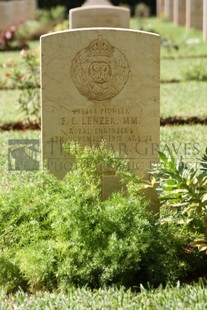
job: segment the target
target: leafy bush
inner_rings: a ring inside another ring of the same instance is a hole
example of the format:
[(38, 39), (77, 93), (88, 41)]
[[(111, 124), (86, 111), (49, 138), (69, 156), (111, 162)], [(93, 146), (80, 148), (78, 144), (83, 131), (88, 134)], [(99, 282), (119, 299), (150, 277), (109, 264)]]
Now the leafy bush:
[(200, 161), (200, 169), (194, 166), (188, 166), (181, 158), (177, 163), (170, 150), (168, 158), (164, 153), (160, 152), (160, 157), (161, 163), (156, 172), (161, 179), (160, 191), (161, 195), (160, 197), (164, 207), (173, 210), (171, 221), (177, 221), (178, 224), (192, 232), (191, 239), (194, 235), (195, 240), (191, 240), (191, 246), (197, 247), (201, 251), (205, 251), (207, 254), (207, 149)]
[[(8, 72), (6, 72), (6, 76), (8, 81), (8, 85), (17, 89), (21, 89), (21, 92), (18, 101), (19, 108), (20, 114), (23, 118), (25, 123), (33, 123), (40, 124), (40, 93), (39, 86), (40, 88), (39, 73), (39, 60), (37, 51), (33, 50), (26, 51), (22, 50), (20, 54), (23, 60), (23, 68), (19, 69), (16, 65), (8, 67)], [(7, 67), (7, 64), (4, 66)]]
[[(153, 286), (168, 281), (174, 281), (191, 271), (203, 257), (193, 250), (189, 253), (185, 250), (191, 237), (191, 231), (180, 226), (175, 222), (161, 223), (157, 215), (150, 212), (148, 208), (149, 204), (143, 196), (142, 191), (142, 185), (139, 178), (131, 174), (127, 169), (127, 163), (117, 159), (117, 155), (110, 152), (102, 144), (99, 149), (91, 148), (82, 149), (74, 145), (69, 147), (76, 160), (73, 170), (61, 181), (46, 172), (39, 172), (35, 174), (25, 174), (24, 182), (18, 182), (8, 189), (0, 194), (0, 243), (1, 251), (0, 262), (1, 278), (0, 285), (10, 290), (21, 287), (31, 290), (66, 288), (71, 285), (96, 287), (113, 284), (128, 286), (137, 286), (141, 283), (145, 284), (149, 281)], [(101, 177), (105, 167), (118, 175), (125, 186), (125, 190), (115, 193), (105, 201), (101, 200)]]
[(56, 25), (53, 30), (55, 32), (64, 30), (68, 30), (69, 28), (69, 24), (68, 20), (66, 20)]
[[(11, 43), (12, 41), (12, 47), (18, 47), (18, 49), (28, 48), (27, 42), (31, 40), (39, 40), (40, 36), (49, 32), (54, 31), (53, 29), (59, 24), (65, 22), (65, 26), (67, 25), (66, 29), (68, 29), (68, 21), (69, 20), (65, 21), (66, 17), (66, 8), (63, 6), (58, 5), (47, 10), (37, 10), (36, 13), (36, 19), (34, 20), (28, 20), (23, 23), (23, 24), (18, 25), (18, 27), (13, 27), (12, 25), (11, 29), (15, 29), (15, 31)], [(0, 37), (0, 49), (2, 44), (1, 41), (2, 34)], [(3, 40), (4, 44), (5, 40)]]
[(35, 40), (39, 40), (41, 35), (47, 34), (47, 33), (52, 31), (57, 22), (53, 21), (49, 21), (45, 20), (41, 21), (35, 20), (27, 20), (23, 25), (19, 27), (16, 33), (16, 36), (17, 40), (22, 41), (22, 40), (27, 41)]
[(186, 68), (183, 72), (183, 75), (186, 80), (192, 80), (203, 81), (207, 81), (207, 64), (205, 65), (199, 62), (192, 64)]
[(1, 51), (20, 50), (24, 48), (28, 48), (28, 46), (26, 38), (18, 37), (17, 34), (19, 27), (21, 27), (21, 24), (18, 25), (13, 25), (7, 28), (0, 32), (0, 51)]
[(161, 201), (167, 206), (173, 207), (175, 209), (182, 212), (183, 215), (187, 214), (189, 220), (195, 216), (200, 213), (204, 216), (206, 215), (207, 203), (207, 148), (205, 153), (200, 161), (201, 169), (199, 169), (195, 166), (191, 165), (189, 166), (181, 159), (176, 162), (176, 161), (171, 152), (169, 150), (169, 158), (163, 153), (159, 151), (161, 162), (157, 172), (159, 177), (161, 177), (161, 185), (160, 189), (161, 195)]
[(38, 10), (37, 19), (41, 21), (54, 21), (59, 22), (64, 20), (66, 16), (66, 8), (65, 6), (57, 5), (58, 6), (54, 6), (47, 10)]

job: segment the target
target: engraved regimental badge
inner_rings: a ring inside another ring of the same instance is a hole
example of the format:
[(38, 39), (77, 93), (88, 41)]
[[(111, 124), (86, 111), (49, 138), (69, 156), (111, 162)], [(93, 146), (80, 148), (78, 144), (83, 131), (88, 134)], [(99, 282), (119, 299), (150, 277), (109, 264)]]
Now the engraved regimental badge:
[(126, 84), (128, 80), (129, 74), (129, 67), (128, 62), (126, 58), (118, 49), (114, 47), (106, 40), (102, 38), (102, 35), (98, 35), (98, 38), (90, 43), (89, 46), (80, 51), (75, 57), (72, 62), (71, 69), (71, 73), (72, 79), (75, 85), (81, 94), (91, 100), (103, 101), (104, 100), (110, 99), (119, 94)]

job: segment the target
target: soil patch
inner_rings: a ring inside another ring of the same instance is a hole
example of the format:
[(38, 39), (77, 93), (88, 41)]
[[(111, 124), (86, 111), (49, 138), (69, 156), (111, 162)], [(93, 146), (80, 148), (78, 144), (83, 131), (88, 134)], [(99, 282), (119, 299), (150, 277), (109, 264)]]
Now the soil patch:
[(21, 130), (19, 131), (30, 130), (40, 130), (40, 124), (32, 123), (25, 123), (27, 124), (20, 122), (16, 122), (18, 123), (10, 123), (4, 124), (0, 126), (0, 130), (4, 131)]
[[(194, 125), (198, 124), (203, 125), (207, 125), (207, 118), (203, 119), (197, 117), (181, 118), (179, 117), (169, 117), (165, 118), (161, 118), (160, 121), (160, 126), (164, 126), (183, 125)], [(28, 123), (19, 122), (15, 123), (7, 123), (0, 126), (0, 130), (3, 131), (10, 131), (15, 130), (19, 131), (32, 130), (39, 130), (41, 129), (41, 125), (36, 123)]]
[(207, 125), (207, 118), (202, 119), (198, 117), (194, 116), (195, 117), (187, 117), (185, 118), (177, 117), (176, 116), (174, 117), (161, 118), (160, 123), (161, 126), (172, 125), (194, 125), (198, 124), (203, 125)]

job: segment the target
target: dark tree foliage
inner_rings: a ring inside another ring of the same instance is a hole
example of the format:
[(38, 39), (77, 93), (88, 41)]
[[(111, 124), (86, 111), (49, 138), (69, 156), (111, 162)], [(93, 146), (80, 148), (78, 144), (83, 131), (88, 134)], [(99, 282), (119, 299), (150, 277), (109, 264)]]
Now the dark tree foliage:
[(81, 6), (85, 1), (83, 0), (38, 0), (38, 7), (41, 8), (50, 8), (55, 6), (60, 5), (67, 7), (69, 9)]
[[(85, 1), (83, 0), (38, 0), (38, 6), (41, 8), (49, 8), (54, 6), (61, 5), (65, 6), (69, 11), (69, 9), (81, 6)], [(132, 15), (134, 14), (135, 6), (141, 2), (147, 4), (151, 9), (151, 14), (154, 15), (156, 11), (156, 0), (115, 0), (111, 0), (111, 3), (117, 6), (118, 5), (121, 3), (127, 4), (130, 6)]]

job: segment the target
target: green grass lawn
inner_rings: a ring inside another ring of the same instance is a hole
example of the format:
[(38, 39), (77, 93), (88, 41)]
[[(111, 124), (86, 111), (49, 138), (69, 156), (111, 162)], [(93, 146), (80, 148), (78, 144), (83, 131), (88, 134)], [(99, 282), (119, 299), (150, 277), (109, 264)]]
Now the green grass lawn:
[(21, 291), (14, 295), (6, 296), (4, 292), (0, 292), (0, 307), (2, 310), (11, 309), (25, 310), (48, 309), (59, 309), (63, 310), (70, 309), (91, 309), (96, 310), (118, 309), (122, 310), (126, 309), (155, 310), (176, 310), (187, 309), (202, 310), (206, 308), (207, 298), (207, 288), (202, 285), (197, 284), (193, 286), (187, 285), (182, 287), (178, 283), (177, 287), (159, 288), (155, 290), (149, 290), (142, 288), (140, 293), (137, 293), (130, 290), (119, 289), (115, 288), (101, 289), (93, 291), (83, 288), (81, 289), (69, 288), (67, 293), (56, 293), (40, 292), (33, 295), (26, 294)]
[(197, 65), (199, 65), (207, 69), (207, 58), (199, 58), (195, 57), (197, 58), (186, 58), (168, 59), (161, 59), (161, 82), (165, 82), (165, 81), (169, 82), (173, 80), (176, 80), (181, 81), (185, 79), (185, 72), (189, 72), (189, 68), (194, 67)]
[(140, 30), (139, 29), (143, 30), (157, 33), (161, 36), (161, 40), (164, 41), (162, 45), (161, 52), (161, 58), (177, 57), (202, 56), (207, 56), (207, 47), (206, 43), (202, 39), (202, 32), (194, 29), (187, 29), (184, 27), (175, 27), (174, 24), (166, 20), (159, 19), (153, 18), (146, 19), (142, 21), (138, 21), (138, 19), (132, 18), (130, 24), (131, 28)]
[[(186, 118), (196, 116), (202, 119), (207, 118), (207, 91), (206, 82), (190, 81), (189, 82), (175, 83), (161, 83), (161, 107), (160, 105), (161, 112), (161, 116), (163, 118), (176, 116), (177, 117)], [(9, 90), (0, 92), (1, 100), (0, 120), (0, 124), (17, 122), (23, 118), (23, 115), (19, 112), (18, 107), (18, 98), (20, 91), (18, 90)]]
[(202, 119), (207, 117), (207, 89), (206, 82), (189, 81), (189, 82), (161, 84), (161, 116), (165, 118), (170, 116), (171, 117), (175, 116), (185, 118), (196, 116)]
[(5, 90), (7, 91), (1, 90), (3, 91), (0, 91), (1, 100), (0, 119), (0, 124), (10, 123), (15, 122), (19, 120), (21, 120), (21, 116), (18, 110), (18, 99), (20, 92), (19, 90)]
[[(20, 62), (21, 60), (20, 51), (9, 51), (5, 52), (0, 52), (0, 66), (5, 63), (10, 59), (12, 59), (16, 62)], [(39, 47), (39, 41), (37, 40), (35, 41), (30, 41), (29, 43), (29, 47), (30, 49), (34, 49)]]

